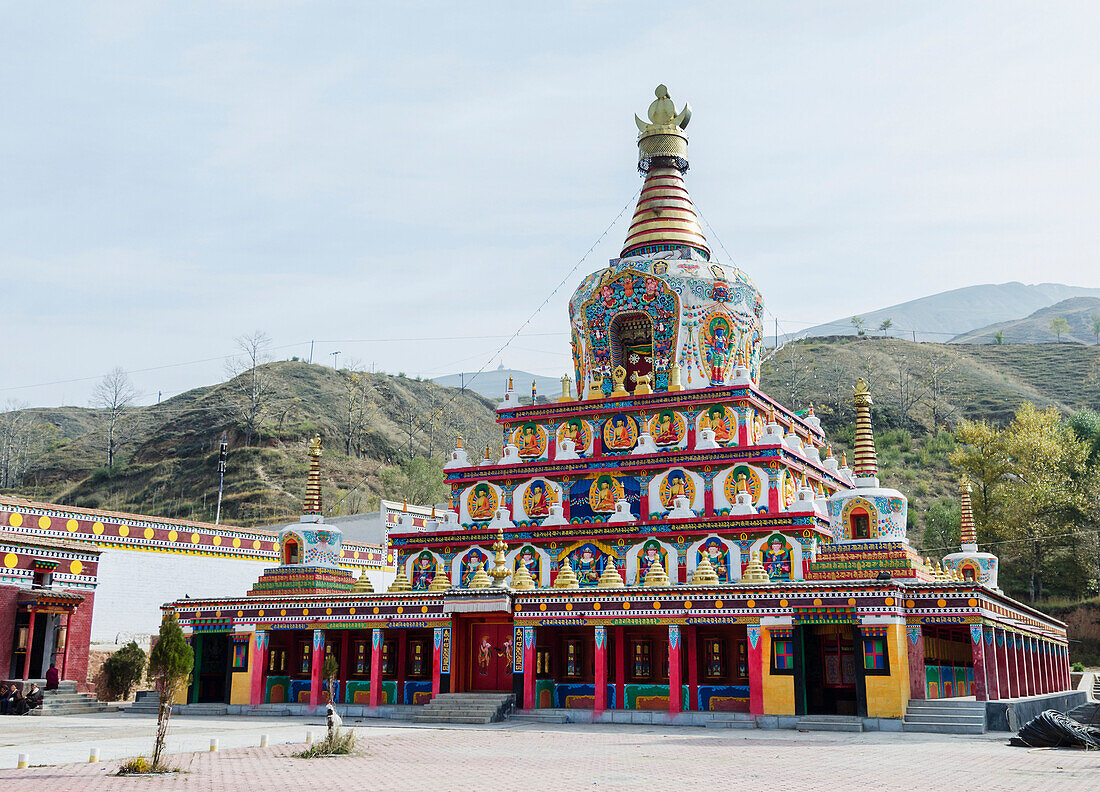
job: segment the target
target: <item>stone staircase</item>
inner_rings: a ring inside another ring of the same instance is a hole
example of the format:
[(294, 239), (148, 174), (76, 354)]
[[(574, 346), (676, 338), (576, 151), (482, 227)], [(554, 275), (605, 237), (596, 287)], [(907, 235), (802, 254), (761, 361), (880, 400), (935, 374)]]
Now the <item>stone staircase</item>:
[(901, 728), (906, 732), (918, 732), (952, 734), (983, 734), (986, 730), (986, 703), (969, 700), (940, 699), (924, 700), (911, 699), (908, 703)]
[(1092, 700), (1095, 701), (1100, 702), (1100, 672), (1098, 672), (1093, 674), (1093, 685), (1091, 695)]
[(29, 714), (43, 716), (80, 715), (99, 713), (108, 711), (109, 707), (106, 703), (100, 702), (94, 694), (77, 692), (76, 683), (72, 681), (61, 681), (57, 690), (45, 691), (45, 680), (32, 680), (44, 690), (43, 707), (31, 710)]
[(863, 719), (857, 716), (835, 715), (808, 715), (801, 718), (796, 725), (797, 731), (864, 732)]
[(192, 703), (184, 705), (177, 705), (174, 709), (174, 713), (182, 715), (193, 716), (224, 716), (228, 714), (228, 705), (221, 703)]
[(159, 695), (157, 691), (138, 691), (135, 697), (135, 701), (124, 711), (130, 714), (140, 714), (156, 716), (158, 714), (159, 700)]
[(515, 695), (510, 693), (450, 693), (436, 696), (413, 716), (414, 723), (458, 723), (481, 724), (500, 721), (514, 707)]

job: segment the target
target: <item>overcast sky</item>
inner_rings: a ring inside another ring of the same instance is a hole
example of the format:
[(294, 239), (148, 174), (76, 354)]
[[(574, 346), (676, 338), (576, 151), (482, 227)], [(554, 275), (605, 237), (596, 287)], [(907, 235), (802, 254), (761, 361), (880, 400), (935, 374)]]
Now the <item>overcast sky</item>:
[[(634, 113), (644, 114), (659, 81), (693, 106), (688, 183), (719, 261), (733, 259), (761, 286), (767, 307), (787, 331), (956, 287), (1014, 280), (1100, 286), (1098, 200), (1100, 185), (1100, 3), (776, 3), (459, 3), (386, 6), (380, 3), (0, 3), (0, 274), (3, 283), (0, 395), (34, 405), (87, 404), (94, 380), (116, 365), (130, 371), (146, 402), (220, 379), (235, 337), (260, 328), (272, 336), (276, 358), (307, 355), (312, 338), (315, 362), (350, 361), (424, 377), (480, 368), (566, 276), (637, 191)], [(619, 253), (630, 209), (502, 356), (505, 365), (557, 376), (569, 369), (566, 302), (580, 278)]]

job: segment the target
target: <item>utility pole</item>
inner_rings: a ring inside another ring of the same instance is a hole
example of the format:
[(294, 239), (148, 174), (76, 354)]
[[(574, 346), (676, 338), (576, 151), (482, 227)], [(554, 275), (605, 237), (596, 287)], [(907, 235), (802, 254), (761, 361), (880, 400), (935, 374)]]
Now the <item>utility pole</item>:
[(218, 466), (219, 476), (219, 487), (215, 525), (220, 524), (220, 518), (223, 490), (228, 448), (226, 435), (223, 431), (221, 441)]
[(338, 361), (338, 356), (342, 353), (339, 351), (335, 351), (330, 353), (334, 358), (334, 371), (339, 367), (337, 365)]
[(311, 340), (310, 352), (309, 357), (309, 363), (312, 364), (312, 361), (314, 349), (314, 345), (315, 341)]
[(775, 349), (778, 349), (779, 345), (778, 340), (778, 320), (776, 316), (775, 321)]

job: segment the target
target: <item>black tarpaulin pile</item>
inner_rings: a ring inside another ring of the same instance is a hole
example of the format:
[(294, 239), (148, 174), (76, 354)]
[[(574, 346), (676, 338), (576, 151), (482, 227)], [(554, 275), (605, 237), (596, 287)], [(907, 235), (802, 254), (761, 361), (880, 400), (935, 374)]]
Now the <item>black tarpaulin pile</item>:
[(1100, 750), (1100, 728), (1082, 724), (1055, 710), (1046, 710), (1035, 717), (1021, 728), (1016, 737), (1012, 738), (1011, 744), (1032, 747), (1068, 747)]

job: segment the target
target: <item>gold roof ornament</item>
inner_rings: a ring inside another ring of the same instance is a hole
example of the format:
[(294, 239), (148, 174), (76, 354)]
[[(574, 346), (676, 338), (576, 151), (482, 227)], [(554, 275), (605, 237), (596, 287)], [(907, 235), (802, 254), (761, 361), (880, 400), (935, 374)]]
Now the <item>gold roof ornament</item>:
[(591, 380), (587, 397), (588, 400), (601, 399), (605, 397), (602, 388), (604, 379), (603, 375), (594, 371), (591, 375)]
[(692, 576), (691, 583), (696, 586), (705, 585), (709, 586), (714, 585), (718, 585), (720, 581), (715, 569), (709, 560), (708, 556), (704, 554), (697, 564)]
[(960, 483), (960, 488), (959, 492), (960, 498), (961, 526), (961, 546), (977, 545), (976, 531), (971, 502), (971, 486), (965, 477)]
[(873, 403), (868, 385), (863, 378), (858, 378), (854, 391), (853, 400), (856, 411), (854, 448), (855, 460), (854, 474), (858, 477), (877, 477), (877, 458), (871, 421), (870, 407)]
[(742, 577), (739, 583), (746, 585), (756, 585), (765, 584), (770, 582), (770, 578), (759, 557), (759, 553), (752, 553), (745, 569)]
[(645, 574), (643, 581), (643, 586), (647, 587), (664, 586), (670, 586), (670, 581), (663, 564), (658, 559), (650, 565)]
[(672, 392), (678, 392), (683, 390), (681, 379), (681, 366), (677, 363), (673, 363), (668, 370), (668, 384), (667, 391)]
[(597, 588), (621, 588), (625, 585), (623, 579), (615, 565), (614, 560), (609, 558), (604, 570), (599, 579), (597, 584)]
[(306, 493), (303, 508), (303, 515), (322, 515), (322, 502), (320, 472), (319, 464), (322, 451), (322, 441), (319, 434), (315, 434), (308, 444), (309, 468)]
[(626, 397), (630, 395), (625, 388), (625, 382), (627, 371), (623, 366), (619, 365), (614, 368), (612, 372), (613, 388), (610, 397)]
[(568, 558), (562, 560), (561, 566), (553, 584), (553, 588), (558, 589), (574, 589), (579, 588), (579, 582)]
[(510, 587), (514, 590), (532, 590), (538, 587), (535, 580), (531, 575), (525, 564), (521, 562), (512, 576)]
[(362, 572), (352, 589), (352, 593), (357, 594), (371, 594), (375, 593), (371, 582), (365, 571)]
[(490, 573), (492, 577), (494, 586), (499, 587), (504, 587), (506, 581), (510, 574), (506, 562), (506, 554), (508, 547), (504, 539), (503, 529), (498, 526), (497, 533), (497, 538), (493, 545), (494, 554), (494, 567)]
[(559, 403), (571, 402), (575, 400), (571, 392), (572, 380), (567, 373), (561, 379), (562, 393), (558, 400)]
[(401, 593), (411, 591), (411, 585), (403, 567), (399, 570), (394, 580), (387, 589), (387, 593)]
[(437, 592), (445, 591), (451, 588), (451, 583), (447, 575), (444, 567), (444, 563), (438, 562), (436, 568), (436, 573), (429, 585), (428, 591)]
[(470, 581), (468, 588), (473, 589), (483, 589), (491, 587), (493, 581), (485, 571), (483, 562), (478, 562), (475, 572)]
[(654, 91), (656, 97), (647, 110), (648, 124), (635, 114), (635, 119), (639, 132), (638, 140), (639, 154), (639, 170), (644, 173), (649, 171), (655, 160), (667, 159), (672, 161), (667, 164), (678, 168), (682, 172), (688, 170), (687, 153), (687, 144), (688, 140), (685, 130), (691, 119), (690, 103), (685, 103), (680, 111), (678, 112), (666, 86), (661, 83)]

